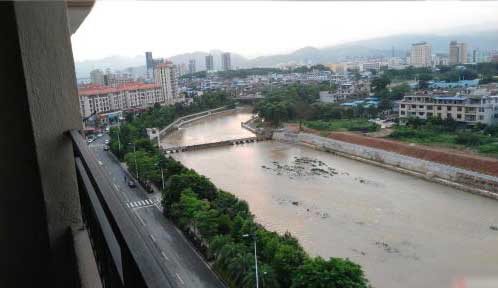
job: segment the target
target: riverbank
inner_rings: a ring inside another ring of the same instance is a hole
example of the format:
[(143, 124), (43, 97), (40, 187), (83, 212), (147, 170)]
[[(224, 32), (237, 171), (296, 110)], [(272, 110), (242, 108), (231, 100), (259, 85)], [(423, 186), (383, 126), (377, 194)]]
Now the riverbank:
[[(482, 173), (444, 164), (443, 160), (447, 159), (449, 155), (432, 155), (426, 150), (412, 146), (407, 149), (401, 145), (397, 148), (396, 143), (385, 144), (383, 139), (378, 139), (357, 135), (344, 135), (347, 133), (330, 133), (323, 136), (310, 133), (294, 133), (288, 132), (274, 132), (273, 138), (280, 141), (303, 145), (319, 150), (336, 154), (399, 172), (456, 188), (462, 190), (498, 200), (498, 177), (494, 176), (494, 170), (498, 168), (498, 161), (494, 167), (488, 159), (479, 159), (488, 166), (481, 164), (480, 169), (492, 173), (492, 176)], [(466, 166), (472, 165), (473, 168), (480, 163), (467, 163), (470, 159), (459, 159), (457, 154), (452, 156), (451, 163), (462, 163)], [(438, 159), (442, 161), (430, 161), (423, 158)], [(421, 155), (426, 157), (415, 157), (411, 155)], [(402, 150), (406, 153), (398, 153)], [(313, 132), (309, 130), (305, 132)]]

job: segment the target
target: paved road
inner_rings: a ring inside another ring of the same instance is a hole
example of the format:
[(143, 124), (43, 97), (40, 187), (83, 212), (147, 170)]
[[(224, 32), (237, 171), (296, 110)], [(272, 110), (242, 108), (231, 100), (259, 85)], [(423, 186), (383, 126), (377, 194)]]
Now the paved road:
[[(91, 143), (89, 146), (94, 152), (99, 163), (105, 172), (109, 175), (109, 179), (114, 187), (116, 192), (122, 201), (124, 206), (138, 219), (137, 224), (143, 233), (152, 240), (155, 245), (154, 251), (157, 259), (162, 265), (163, 270), (168, 277), (173, 287), (225, 287), (223, 284), (212, 271), (173, 223), (162, 215), (160, 208), (160, 195), (155, 194), (149, 194), (139, 185), (135, 188), (130, 188), (125, 181), (125, 172), (121, 165), (111, 153), (103, 150), (105, 140), (110, 138), (106, 135)], [(131, 174), (126, 174), (129, 181)]]

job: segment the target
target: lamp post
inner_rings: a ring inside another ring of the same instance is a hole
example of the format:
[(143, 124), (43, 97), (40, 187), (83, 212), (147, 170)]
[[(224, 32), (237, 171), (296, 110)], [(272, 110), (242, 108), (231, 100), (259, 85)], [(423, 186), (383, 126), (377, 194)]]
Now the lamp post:
[(160, 163), (156, 164), (156, 166), (159, 166), (161, 173), (162, 186), (162, 190), (166, 189), (165, 188), (164, 174), (162, 164), (162, 162), (158, 162)]
[(138, 181), (139, 179), (138, 167), (137, 160), (136, 149), (136, 145), (133, 143), (128, 143), (128, 145), (133, 145), (134, 154), (134, 158), (136, 173), (136, 177)]
[(256, 234), (255, 233), (253, 234), (245, 234), (241, 236), (244, 237), (248, 237), (252, 236), (253, 237), (254, 245), (254, 249), (255, 267), (256, 287), (257, 288), (259, 288), (259, 280), (258, 269), (257, 252)]

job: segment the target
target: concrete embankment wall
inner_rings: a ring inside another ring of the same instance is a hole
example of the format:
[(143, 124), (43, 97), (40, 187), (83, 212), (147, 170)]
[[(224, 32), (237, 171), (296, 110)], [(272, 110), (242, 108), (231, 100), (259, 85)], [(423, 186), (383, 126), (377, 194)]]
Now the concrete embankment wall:
[(447, 165), (431, 161), (424, 160), (379, 149), (328, 138), (306, 133), (274, 132), (273, 139), (286, 142), (305, 145), (313, 148), (332, 153), (386, 168), (397, 171), (402, 173), (424, 178), (428, 180), (455, 187), (459, 189), (496, 199), (498, 200), (498, 177), (492, 176)]

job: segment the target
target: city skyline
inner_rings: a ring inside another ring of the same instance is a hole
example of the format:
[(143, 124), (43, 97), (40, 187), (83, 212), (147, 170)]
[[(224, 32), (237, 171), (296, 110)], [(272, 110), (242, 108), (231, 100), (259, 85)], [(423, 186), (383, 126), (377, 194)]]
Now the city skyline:
[[(76, 61), (80, 61), (102, 58), (114, 55), (131, 56), (141, 55), (145, 51), (151, 51), (164, 57), (196, 51), (208, 51), (216, 49), (238, 53), (248, 58), (281, 53), (287, 53), (306, 46), (321, 47), (331, 46), (353, 41), (410, 33), (425, 33), (444, 35), (457, 31), (462, 32), (498, 28), (498, 20), (494, 16), (498, 11), (498, 2), (463, 2), (445, 1), (443, 2), (429, 2), (377, 3), (356, 2), (352, 3), (322, 2), (314, 2), (310, 5), (297, 2), (239, 2), (235, 3), (219, 2), (184, 2), (98, 2), (80, 29), (72, 38), (73, 50)], [(170, 35), (166, 38), (155, 36), (165, 32), (154, 27), (163, 27), (169, 23), (182, 23), (182, 18), (189, 14), (200, 21), (201, 25), (192, 25), (170, 26), (166, 32)], [(179, 39), (186, 34), (196, 35), (171, 45), (170, 39)], [(125, 29), (116, 29), (115, 26), (104, 25), (110, 21)], [(248, 19), (253, 13), (258, 13), (258, 21)], [(96, 41), (106, 46), (103, 50), (101, 45), (92, 45)], [(158, 16), (168, 14), (168, 20)], [(136, 21), (124, 21), (124, 19), (136, 19)], [(208, 22), (205, 15), (211, 15)], [(298, 19), (301, 21), (289, 21), (289, 19)], [(232, 23), (229, 28), (225, 23)], [(201, 28), (205, 33), (198, 33)], [(139, 20), (147, 17), (147, 21)], [(133, 35), (132, 42), (129, 35)], [(445, 11), (444, 15), (439, 12)]]

